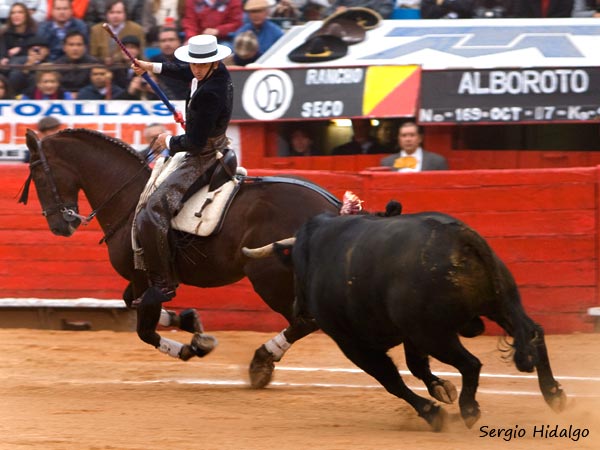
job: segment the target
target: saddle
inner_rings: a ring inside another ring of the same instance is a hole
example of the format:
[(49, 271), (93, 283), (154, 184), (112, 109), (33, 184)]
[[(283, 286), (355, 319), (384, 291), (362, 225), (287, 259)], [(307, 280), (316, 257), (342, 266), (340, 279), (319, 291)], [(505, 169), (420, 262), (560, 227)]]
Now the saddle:
[[(200, 236), (208, 236), (218, 231), (222, 223), (223, 217), (240, 184), (238, 177), (246, 174), (245, 169), (237, 166), (237, 157), (233, 150), (228, 149), (221, 158), (198, 179), (190, 188), (184, 197), (182, 207), (172, 220), (172, 228)], [(167, 159), (160, 158), (155, 165), (151, 176), (140, 198), (137, 210), (142, 206), (156, 189), (171, 173), (177, 169), (185, 157), (183, 152)], [(133, 241), (136, 243), (135, 228), (133, 232)]]

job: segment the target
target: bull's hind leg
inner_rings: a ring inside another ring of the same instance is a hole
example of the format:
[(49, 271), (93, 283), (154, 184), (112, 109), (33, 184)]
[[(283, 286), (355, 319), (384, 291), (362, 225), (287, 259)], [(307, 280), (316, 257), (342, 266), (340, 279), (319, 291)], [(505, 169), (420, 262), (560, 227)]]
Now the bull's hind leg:
[(538, 360), (536, 366), (538, 377), (538, 382), (542, 393), (546, 402), (554, 411), (559, 412), (563, 411), (566, 406), (566, 395), (558, 382), (554, 378), (550, 364), (544, 337), (544, 332), (542, 328), (538, 326), (537, 335), (534, 341), (538, 356)]
[(358, 342), (345, 338), (341, 339), (335, 339), (339, 346), (346, 356), (360, 368), (373, 377), (390, 393), (406, 401), (417, 411), (418, 415), (424, 418), (430, 425), (434, 431), (441, 431), (445, 422), (446, 414), (442, 408), (430, 400), (417, 395), (408, 388), (402, 379), (397, 368), (385, 351), (371, 348), (361, 347)]
[(514, 338), (514, 356), (515, 364), (520, 371), (527, 372), (532, 372), (535, 367), (537, 371), (539, 387), (547, 404), (556, 412), (562, 411), (566, 405), (566, 395), (559, 384), (555, 379), (552, 372), (546, 347), (543, 328), (528, 317), (523, 310), (520, 304), (512, 305), (512, 312), (505, 317), (489, 317), (494, 320)]
[(462, 387), (459, 398), (459, 404), (462, 418), (469, 429), (476, 423), (480, 416), (480, 410), (479, 405), (475, 398), (478, 385), (481, 363), (475, 356), (468, 352), (466, 348), (462, 345), (457, 335), (452, 335), (448, 336), (444, 336), (428, 349), (430, 355), (442, 362), (453, 366), (462, 374)]
[(409, 341), (404, 341), (404, 348), (407, 366), (413, 375), (424, 382), (430, 395), (441, 402), (447, 403), (451, 403), (455, 401), (457, 397), (457, 391), (455, 386), (448, 380), (441, 379), (433, 374), (430, 369), (429, 360), (429, 356), (421, 352)]

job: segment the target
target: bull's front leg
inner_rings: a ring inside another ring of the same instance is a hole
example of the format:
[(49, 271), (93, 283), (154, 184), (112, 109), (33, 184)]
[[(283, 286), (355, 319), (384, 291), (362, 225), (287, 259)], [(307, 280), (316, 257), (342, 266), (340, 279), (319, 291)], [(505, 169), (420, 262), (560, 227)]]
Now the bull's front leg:
[(315, 331), (319, 328), (314, 320), (299, 318), (287, 328), (258, 348), (255, 353), (249, 367), (249, 375), (251, 387), (258, 389), (266, 387), (271, 382), (275, 367), (274, 363), (280, 361), (285, 353), (291, 346), (295, 342), (300, 339)]

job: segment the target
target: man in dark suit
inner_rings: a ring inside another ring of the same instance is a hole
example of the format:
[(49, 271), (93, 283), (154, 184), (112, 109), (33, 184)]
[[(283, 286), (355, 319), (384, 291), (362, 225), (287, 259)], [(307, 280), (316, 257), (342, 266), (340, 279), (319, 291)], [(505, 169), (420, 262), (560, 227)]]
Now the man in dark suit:
[(144, 302), (148, 296), (166, 301), (174, 297), (178, 279), (172, 268), (173, 254), (169, 244), (169, 235), (171, 219), (181, 207), (183, 197), (205, 171), (217, 162), (217, 155), (228, 151), (229, 140), (225, 134), (231, 118), (233, 103), (233, 86), (230, 75), (222, 60), (231, 54), (231, 48), (219, 44), (213, 35), (199, 35), (191, 37), (187, 45), (181, 46), (174, 53), (178, 60), (189, 64), (182, 65), (175, 63), (155, 63), (138, 60), (131, 66), (137, 75), (142, 75), (145, 71), (190, 82), (191, 86), (186, 102), (186, 122), (185, 133), (175, 137), (166, 132), (158, 134), (151, 148), (157, 154), (167, 149), (170, 157), (182, 152), (186, 154), (180, 165), (154, 191), (138, 214), (136, 221), (139, 242), (143, 250), (143, 259), (150, 286), (138, 301)]
[(406, 122), (398, 129), (398, 137), (399, 151), (382, 159), (380, 165), (389, 167), (393, 170), (401, 172), (412, 172), (438, 170), (448, 170), (448, 164), (447, 159), (438, 154), (424, 150), (421, 146), (423, 139), (423, 133), (420, 127), (414, 122)]

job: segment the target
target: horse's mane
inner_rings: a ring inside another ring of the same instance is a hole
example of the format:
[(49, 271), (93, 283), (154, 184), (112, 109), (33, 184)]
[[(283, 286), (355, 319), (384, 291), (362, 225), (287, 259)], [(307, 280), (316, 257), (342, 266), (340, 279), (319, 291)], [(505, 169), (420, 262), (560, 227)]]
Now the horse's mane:
[(95, 130), (84, 128), (68, 128), (59, 131), (55, 136), (62, 135), (74, 135), (83, 134), (95, 137), (103, 140), (115, 145), (124, 150), (128, 153), (134, 156), (141, 162), (146, 163), (144, 156), (140, 154), (137, 150), (123, 140), (113, 137), (107, 135)]

